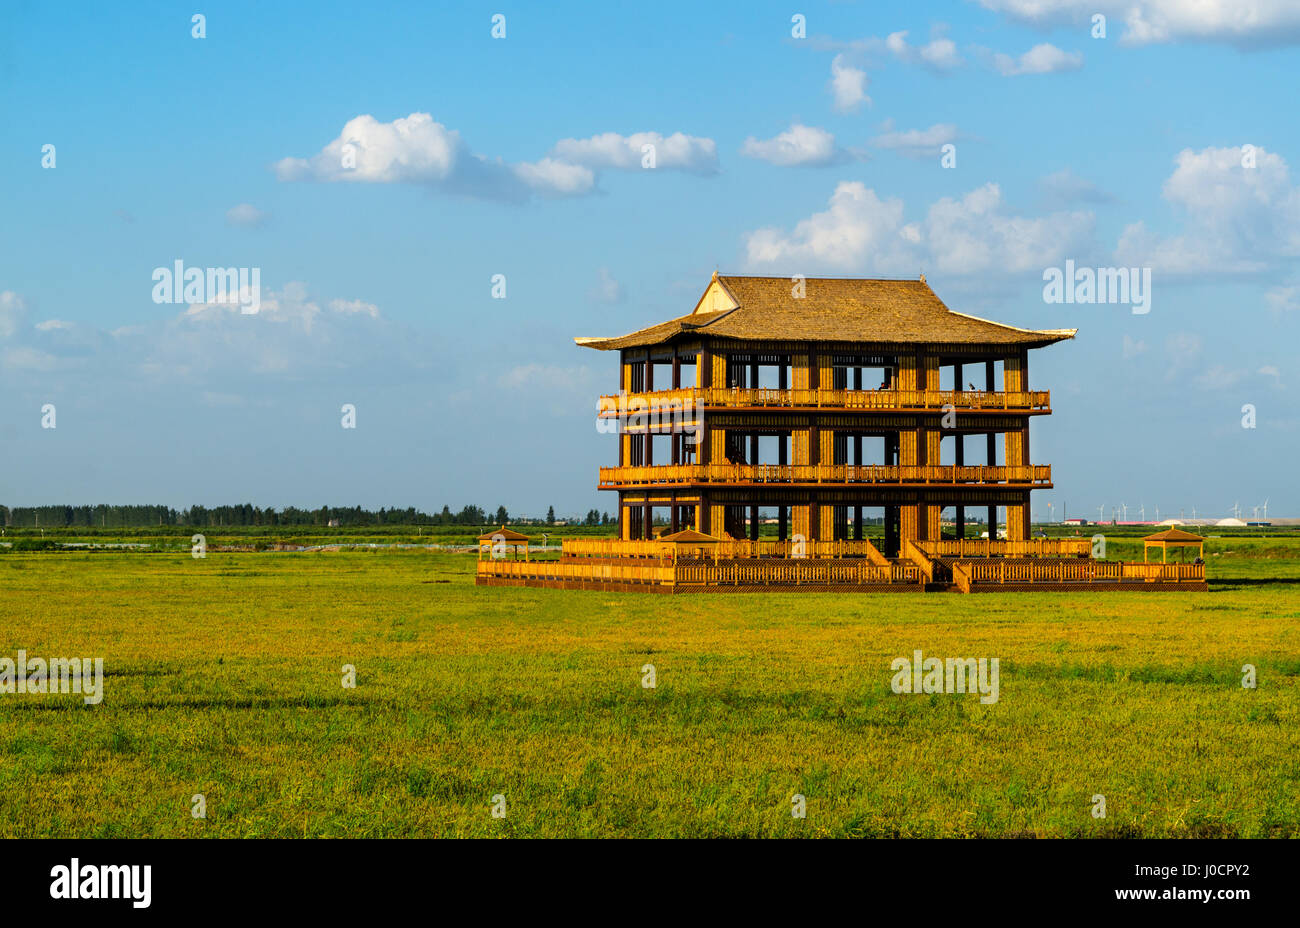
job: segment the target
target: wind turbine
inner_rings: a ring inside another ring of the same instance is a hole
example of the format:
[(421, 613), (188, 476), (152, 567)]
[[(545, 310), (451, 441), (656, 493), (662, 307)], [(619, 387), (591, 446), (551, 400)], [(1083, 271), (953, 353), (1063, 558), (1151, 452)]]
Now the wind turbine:
[(1268, 520), (1267, 510), (1268, 504), (1268, 499), (1267, 497), (1262, 505), (1263, 513), (1263, 521), (1267, 522)]
[(1139, 509), (1140, 513), (1140, 520), (1145, 522), (1145, 514), (1144, 503), (1140, 503)]
[(1099, 516), (1098, 523), (1104, 521), (1104, 514), (1105, 504), (1099, 506)]
[(1122, 517), (1123, 521), (1127, 521), (1127, 507), (1125, 503), (1121, 502), (1120, 506), (1122, 511)]

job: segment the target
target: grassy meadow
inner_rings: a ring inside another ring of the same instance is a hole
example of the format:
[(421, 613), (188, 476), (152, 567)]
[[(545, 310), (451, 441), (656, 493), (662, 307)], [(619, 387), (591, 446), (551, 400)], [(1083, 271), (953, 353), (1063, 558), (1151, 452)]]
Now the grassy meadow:
[[(7, 836), (1175, 836), (1300, 836), (1300, 538), (1211, 541), (1209, 594), (840, 595), (806, 594), (666, 596), (474, 587), (472, 555), (406, 550), (264, 553), (25, 552), (0, 554), (0, 657), (104, 657), (104, 702), (88, 707), (78, 695), (0, 694), (0, 835)], [(889, 662), (917, 649), (929, 656), (1000, 658), (1000, 700), (986, 706), (974, 695), (894, 695)], [(791, 817), (791, 795), (806, 796), (807, 818)], [(1257, 667), (1258, 688), (1240, 686), (1245, 663)], [(206, 797), (206, 819), (191, 817), (192, 795)], [(1094, 794), (1105, 795), (1106, 818), (1092, 816)], [(356, 687), (342, 687), (344, 664), (356, 667)], [(644, 664), (654, 665), (657, 686), (642, 687)], [(497, 794), (505, 796), (505, 818), (489, 814)], [(1134, 557), (1118, 540), (1108, 556)]]

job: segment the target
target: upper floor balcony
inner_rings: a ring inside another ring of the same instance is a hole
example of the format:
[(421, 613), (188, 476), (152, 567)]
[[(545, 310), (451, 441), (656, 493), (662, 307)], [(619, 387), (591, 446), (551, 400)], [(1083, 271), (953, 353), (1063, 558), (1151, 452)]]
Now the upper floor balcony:
[(752, 465), (725, 463), (721, 464), (643, 465), (600, 468), (600, 489), (617, 489), (674, 485), (742, 486), (765, 485), (808, 486), (844, 485), (871, 485), (905, 487), (968, 486), (1006, 486), (1051, 488), (1051, 465), (999, 466), (931, 465)]
[(782, 389), (730, 387), (689, 388), (600, 396), (599, 417), (618, 418), (641, 413), (655, 414), (668, 409), (705, 409), (806, 411), (816, 409), (921, 412), (941, 412), (947, 407), (970, 412), (1047, 414), (1051, 412), (1049, 391), (1010, 392), (971, 390), (916, 390)]

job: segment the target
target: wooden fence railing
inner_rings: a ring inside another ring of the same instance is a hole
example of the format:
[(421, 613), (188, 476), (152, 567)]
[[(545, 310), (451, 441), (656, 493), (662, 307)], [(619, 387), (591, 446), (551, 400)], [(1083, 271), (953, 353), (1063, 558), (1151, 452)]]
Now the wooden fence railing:
[(1003, 584), (1121, 582), (1205, 582), (1204, 564), (1147, 564), (1135, 562), (1116, 562), (1087, 559), (1035, 559), (1027, 560), (960, 561), (953, 565), (954, 582), (967, 593), (972, 584)]
[(678, 564), (677, 579), (678, 584), (756, 586), (771, 585), (918, 584), (921, 576), (915, 566), (907, 564), (878, 565), (869, 563), (848, 561), (811, 561), (790, 560), (777, 562), (714, 564)]
[(731, 483), (736, 484), (904, 484), (931, 485), (998, 484), (1047, 485), (1051, 482), (1051, 465), (1005, 466), (903, 465), (753, 465), (724, 463), (720, 464), (647, 465), (600, 467), (600, 487), (639, 486), (663, 484)]
[(951, 539), (939, 541), (915, 541), (915, 545), (930, 557), (982, 558), (1003, 557), (1019, 558), (1034, 557), (1088, 557), (1091, 552), (1091, 542), (1087, 539), (1032, 539), (1021, 541), (1011, 541), (980, 539)]
[(1050, 391), (967, 391), (792, 389), (746, 388), (687, 388), (632, 394), (601, 395), (599, 402), (600, 416), (607, 418), (693, 406), (730, 408), (745, 407), (876, 409), (885, 410), (941, 410), (945, 406), (968, 410), (1050, 410)]
[(902, 563), (875, 564), (865, 560), (847, 560), (761, 559), (727, 562), (696, 560), (618, 564), (585, 563), (581, 558), (572, 560), (521, 562), (477, 561), (477, 576), (540, 581), (594, 581), (652, 586), (703, 585), (766, 586), (900, 584), (919, 584), (920, 574), (914, 565)]
[(671, 585), (674, 581), (674, 565), (654, 562), (635, 564), (613, 564), (585, 563), (581, 561), (551, 561), (509, 562), (502, 560), (477, 562), (477, 576), (539, 580), (576, 581), (599, 581), (612, 583), (665, 584)]
[(654, 558), (671, 560), (674, 556), (722, 560), (761, 558), (820, 559), (863, 558), (880, 566), (890, 563), (869, 540), (808, 541), (800, 543), (789, 540), (761, 540), (727, 539), (714, 543), (691, 543), (679, 544), (654, 540), (621, 541), (616, 540), (566, 539), (562, 543), (562, 555), (566, 558)]

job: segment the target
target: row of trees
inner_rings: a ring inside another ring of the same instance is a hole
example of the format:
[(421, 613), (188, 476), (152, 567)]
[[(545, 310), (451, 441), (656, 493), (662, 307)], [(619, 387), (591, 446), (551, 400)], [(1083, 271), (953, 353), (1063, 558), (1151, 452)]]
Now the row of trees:
[[(358, 507), (321, 507), (315, 510), (288, 507), (278, 510), (273, 507), (262, 508), (247, 504), (211, 507), (195, 505), (181, 511), (165, 506), (137, 505), (86, 505), (78, 506), (0, 507), (0, 521), (5, 527), (28, 528), (90, 527), (117, 528), (159, 526), (219, 527), (228, 526), (284, 526), (457, 525), (509, 524), (513, 522), (506, 508), (500, 505), (495, 512), (471, 504), (454, 513), (445, 504), (440, 512), (429, 514), (414, 508), (369, 510)], [(607, 525), (612, 523), (609, 514), (590, 510), (581, 524)], [(545, 521), (557, 522), (552, 506)]]

